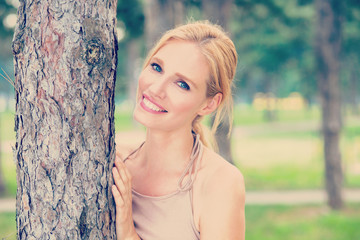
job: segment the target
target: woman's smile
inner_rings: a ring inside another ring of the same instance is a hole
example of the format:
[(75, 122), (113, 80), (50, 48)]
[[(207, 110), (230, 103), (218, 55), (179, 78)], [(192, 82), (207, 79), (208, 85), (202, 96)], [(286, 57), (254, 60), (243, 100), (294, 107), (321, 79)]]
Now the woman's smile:
[(167, 111), (162, 107), (158, 104), (153, 101), (152, 101), (145, 95), (144, 95), (140, 104), (144, 110), (148, 111), (148, 112), (156, 114), (167, 113)]

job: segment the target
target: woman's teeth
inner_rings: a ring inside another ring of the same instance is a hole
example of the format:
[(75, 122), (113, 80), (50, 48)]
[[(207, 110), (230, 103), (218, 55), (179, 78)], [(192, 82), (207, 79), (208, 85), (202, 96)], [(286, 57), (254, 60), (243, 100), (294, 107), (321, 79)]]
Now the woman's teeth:
[(143, 100), (145, 106), (152, 110), (159, 112), (168, 112), (165, 110), (163, 110), (158, 107), (147, 99), (145, 97)]

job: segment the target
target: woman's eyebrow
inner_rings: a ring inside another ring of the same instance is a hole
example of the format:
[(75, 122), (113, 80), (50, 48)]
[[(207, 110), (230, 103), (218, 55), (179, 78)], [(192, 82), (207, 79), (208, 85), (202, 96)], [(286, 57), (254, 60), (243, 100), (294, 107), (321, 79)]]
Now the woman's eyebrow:
[(157, 57), (154, 57), (150, 60), (158, 62), (162, 67), (164, 67), (164, 63), (163, 60)]

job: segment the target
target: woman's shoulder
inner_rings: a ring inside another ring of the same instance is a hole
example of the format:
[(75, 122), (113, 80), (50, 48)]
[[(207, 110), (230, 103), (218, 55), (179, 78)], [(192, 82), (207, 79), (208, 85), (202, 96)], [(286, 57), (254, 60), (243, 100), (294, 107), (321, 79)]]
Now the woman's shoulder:
[(222, 157), (218, 154), (209, 148), (205, 148), (202, 164), (203, 176), (203, 184), (207, 191), (215, 186), (234, 185), (240, 187), (244, 187), (244, 179), (242, 174), (240, 170), (235, 166), (227, 161)]
[[(199, 229), (202, 229), (204, 236), (227, 236), (223, 239), (235, 239), (234, 236), (242, 236), (245, 230), (240, 226), (244, 226), (245, 189), (244, 179), (242, 174), (236, 167), (214, 152), (207, 148), (204, 152), (201, 171), (201, 175), (200, 179), (201, 183), (197, 193), (197, 201), (199, 221)], [(217, 237), (213, 239), (218, 239), (221, 237)]]
[(222, 157), (209, 148), (205, 148), (202, 162), (199, 174), (199, 179), (197, 190), (202, 203), (211, 207), (217, 204), (230, 206), (233, 205), (243, 205), (245, 201), (245, 187), (244, 178), (239, 169), (227, 161)]

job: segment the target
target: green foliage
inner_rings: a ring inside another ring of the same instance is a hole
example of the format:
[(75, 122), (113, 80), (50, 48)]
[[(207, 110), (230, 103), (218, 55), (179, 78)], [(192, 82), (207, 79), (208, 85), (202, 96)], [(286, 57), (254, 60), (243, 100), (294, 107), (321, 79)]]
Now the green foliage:
[(8, 1), (2, 0), (0, 4), (0, 35), (1, 37), (5, 37), (13, 34), (13, 30), (6, 27), (5, 27), (4, 23), (4, 19), (10, 14), (16, 13), (16, 7), (15, 9), (14, 5), (10, 4), (11, 1)]
[(238, 85), (240, 89), (247, 89), (239, 94), (250, 100), (255, 92), (272, 92), (279, 96), (285, 96), (294, 91), (302, 92), (307, 98), (313, 98), (316, 88), (314, 74), (314, 70), (312, 48), (312, 21), (314, 12), (312, 6), (298, 6), (296, 0), (286, 1), (256, 1), (238, 0), (236, 3), (238, 7), (233, 10), (234, 19), (231, 25), (231, 30), (238, 52), (240, 61), (239, 64), (238, 79), (240, 79)]
[(126, 29), (126, 31), (130, 40), (133, 38), (137, 38), (143, 35), (144, 31), (144, 23), (145, 19), (143, 11), (143, 9), (141, 1), (137, 0), (128, 1), (124, 0), (120, 0), (118, 1), (117, 10), (117, 18), (123, 22)]

